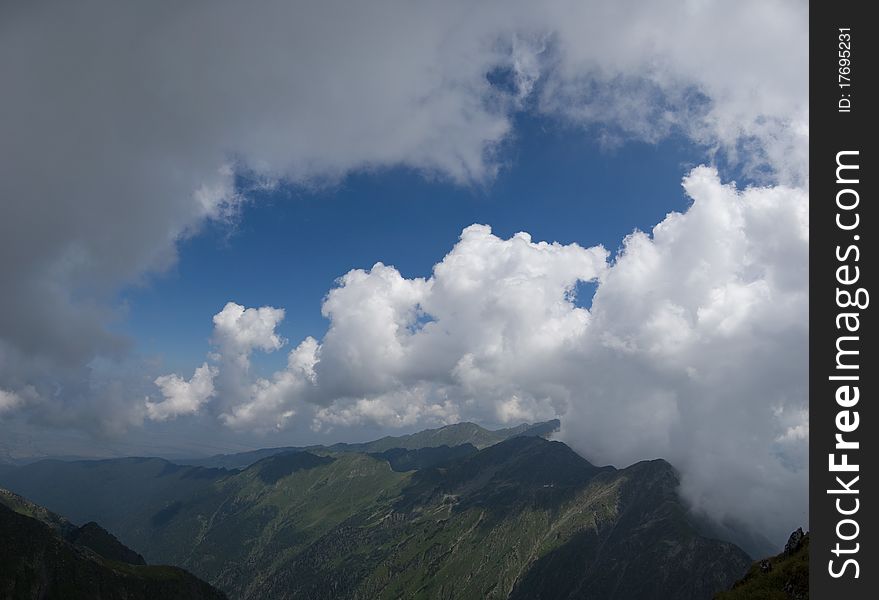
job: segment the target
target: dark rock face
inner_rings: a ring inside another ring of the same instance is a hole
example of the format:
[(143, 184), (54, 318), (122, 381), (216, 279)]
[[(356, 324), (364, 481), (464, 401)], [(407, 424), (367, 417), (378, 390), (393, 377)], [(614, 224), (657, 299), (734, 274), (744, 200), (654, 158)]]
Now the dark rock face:
[(180, 568), (137, 566), (106, 560), (84, 546), (77, 546), (59, 536), (57, 532), (38, 520), (17, 513), (4, 505), (0, 505), (0, 578), (0, 598), (12, 600), (148, 600), (159, 598), (170, 600), (223, 600), (225, 595)]
[(799, 528), (791, 534), (785, 546), (784, 550), (785, 556), (791, 556), (797, 552), (802, 546), (805, 535), (804, 534), (802, 528)]

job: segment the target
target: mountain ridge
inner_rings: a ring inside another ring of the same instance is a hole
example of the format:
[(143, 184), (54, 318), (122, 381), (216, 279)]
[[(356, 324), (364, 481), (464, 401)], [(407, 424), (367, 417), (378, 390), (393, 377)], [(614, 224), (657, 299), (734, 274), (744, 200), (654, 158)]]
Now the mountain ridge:
[[(739, 578), (752, 560), (736, 545), (705, 536), (677, 494), (679, 476), (673, 466), (661, 459), (639, 462), (622, 469), (592, 464), (563, 443), (528, 434), (525, 427), (500, 442), (480, 448), (464, 445), (362, 452), (319, 447), (272, 454), (243, 468), (231, 470), (174, 464), (161, 459), (129, 459), (73, 463), (48, 462), (20, 468), (15, 484), (43, 495), (52, 509), (83, 521), (85, 516), (103, 512), (109, 530), (152, 562), (176, 563), (237, 598), (388, 599), (401, 597), (478, 599), (579, 598), (585, 595), (613, 599), (656, 598), (707, 599)], [(78, 493), (66, 493), (65, 488), (77, 483)]]
[(548, 436), (559, 430), (561, 422), (557, 419), (534, 423), (523, 423), (513, 427), (495, 430), (491, 430), (471, 422), (462, 422), (400, 436), (387, 436), (366, 442), (352, 443), (337, 443), (329, 445), (287, 446), (228, 454), (219, 454), (204, 458), (183, 458), (170, 460), (176, 464), (233, 469), (242, 469), (270, 455), (289, 452), (326, 450), (340, 452), (352, 452), (379, 453), (394, 449), (416, 450), (421, 448), (445, 445), (450, 447), (468, 444), (480, 449), (512, 437), (523, 436)]

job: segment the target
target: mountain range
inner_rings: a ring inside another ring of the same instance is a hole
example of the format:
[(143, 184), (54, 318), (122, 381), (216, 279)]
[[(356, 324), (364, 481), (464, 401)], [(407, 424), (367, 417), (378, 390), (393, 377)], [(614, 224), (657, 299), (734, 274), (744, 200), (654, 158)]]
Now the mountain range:
[(132, 458), (90, 461), (46, 461), (0, 470), (0, 484), (75, 522), (96, 521), (150, 562), (180, 566), (236, 599), (380, 599), (384, 598), (465, 599), (708, 599), (740, 578), (752, 563), (748, 555), (734, 544), (712, 538), (676, 494), (680, 477), (666, 460), (643, 461), (623, 469), (593, 465), (562, 443), (545, 439), (559, 424), (552, 422), (492, 432), (469, 423), (361, 444), (274, 449), (194, 460), (188, 465), (156, 458)]
[(513, 437), (528, 436), (548, 436), (558, 431), (561, 423), (557, 418), (549, 421), (532, 424), (524, 423), (514, 427), (495, 430), (490, 430), (469, 422), (458, 423), (401, 436), (386, 436), (377, 440), (360, 443), (338, 443), (328, 446), (318, 445), (299, 447), (284, 447), (261, 449), (253, 451), (230, 454), (219, 454), (204, 458), (181, 458), (172, 460), (175, 464), (233, 469), (242, 469), (264, 458), (281, 453), (305, 450), (320, 451), (378, 453), (390, 450), (401, 449), (411, 450), (444, 446), (456, 446), (468, 444), (480, 449)]

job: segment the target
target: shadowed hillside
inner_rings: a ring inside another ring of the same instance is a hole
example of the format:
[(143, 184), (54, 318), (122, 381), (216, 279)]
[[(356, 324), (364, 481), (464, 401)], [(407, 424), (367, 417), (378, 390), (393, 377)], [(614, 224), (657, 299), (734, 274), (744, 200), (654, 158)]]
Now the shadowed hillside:
[[(0, 503), (0, 585), (0, 598), (12, 600), (118, 600), (152, 600), (158, 598), (170, 600), (223, 600), (225, 595), (182, 569), (174, 567), (136, 565), (103, 557), (88, 546), (66, 540), (55, 529), (40, 520), (16, 512), (4, 503)], [(129, 555), (136, 555), (130, 550), (126, 549)], [(94, 532), (94, 526), (87, 529)]]

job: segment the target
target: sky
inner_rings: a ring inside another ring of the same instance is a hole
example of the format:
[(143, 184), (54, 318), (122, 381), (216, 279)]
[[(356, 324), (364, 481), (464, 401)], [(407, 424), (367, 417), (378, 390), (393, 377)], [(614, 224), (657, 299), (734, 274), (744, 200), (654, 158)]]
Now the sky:
[[(213, 326), (208, 317), (221, 309), (230, 298), (245, 306), (283, 306), (291, 316), (278, 325), (278, 332), (287, 339), (323, 336), (328, 323), (320, 313), (320, 303), (337, 278), (353, 268), (369, 268), (378, 261), (393, 265), (408, 277), (426, 277), (467, 225), (487, 224), (503, 238), (525, 230), (538, 239), (585, 245), (602, 244), (613, 252), (633, 229), (649, 230), (669, 212), (685, 210), (690, 202), (681, 186), (680, 173), (692, 168), (699, 151), (691, 142), (677, 138), (654, 144), (636, 142), (614, 149), (604, 148), (579, 132), (549, 120), (523, 116), (517, 122), (516, 145), (506, 157), (507, 165), (488, 186), (464, 187), (445, 180), (430, 180), (411, 170), (397, 169), (353, 174), (325, 189), (311, 190), (288, 186), (265, 192), (244, 207), (234, 224), (215, 223), (178, 246), (178, 263), (148, 286), (128, 288), (121, 295), (129, 314), (123, 325), (144, 352), (158, 354), (169, 368), (191, 371), (199, 365)], [(585, 281), (582, 302), (591, 303), (591, 287)], [(266, 277), (263, 270), (250, 267), (259, 260), (275, 277)], [(254, 359), (282, 360), (283, 356), (257, 355)]]
[(0, 458), (54, 455), (201, 454), (264, 446), (359, 440), (467, 420), (494, 427), (560, 417), (560, 438), (595, 463), (622, 465), (663, 456), (680, 470), (684, 498), (722, 523), (741, 523), (779, 539), (806, 521), (808, 248), (807, 3), (794, 1), (532, 2), (212, 2), (125, 4), (94, 0), (78, 5), (11, 1), (0, 6), (0, 80), (5, 82), (0, 141)]

